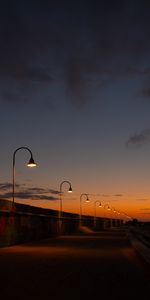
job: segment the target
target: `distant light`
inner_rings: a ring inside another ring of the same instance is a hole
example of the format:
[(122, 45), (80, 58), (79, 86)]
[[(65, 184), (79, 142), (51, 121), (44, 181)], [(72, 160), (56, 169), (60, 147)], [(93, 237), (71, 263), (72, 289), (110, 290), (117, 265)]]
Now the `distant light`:
[(99, 207), (102, 207), (102, 205), (100, 201)]

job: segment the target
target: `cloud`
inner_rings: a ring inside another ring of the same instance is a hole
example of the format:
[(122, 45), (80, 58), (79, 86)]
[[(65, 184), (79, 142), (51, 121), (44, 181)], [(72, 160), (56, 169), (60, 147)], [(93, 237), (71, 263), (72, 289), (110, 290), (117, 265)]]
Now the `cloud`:
[(148, 128), (143, 130), (139, 133), (135, 133), (134, 135), (130, 136), (126, 144), (128, 148), (129, 147), (133, 147), (132, 146), (136, 147), (140, 147), (146, 144), (150, 143), (150, 128)]
[[(59, 199), (59, 197), (57, 197), (51, 196), (54, 195), (59, 195), (59, 191), (51, 189), (45, 189), (40, 187), (26, 188), (22, 186), (24, 185), (15, 184), (15, 187), (16, 185), (18, 191), (15, 192), (15, 198), (23, 199), (42, 200), (50, 200), (54, 201)], [(10, 183), (0, 183), (0, 187), (2, 192), (0, 195), (1, 198), (12, 198), (12, 192), (10, 191), (12, 188), (12, 184)], [(51, 193), (52, 195), (50, 195)]]
[(77, 104), (77, 105), (82, 106), (87, 102), (88, 96), (86, 92), (87, 86), (87, 81), (85, 77), (84, 70), (82, 66), (82, 60), (81, 63), (79, 59), (71, 59), (68, 63), (67, 61), (66, 72), (67, 94), (69, 99)]
[(150, 210), (150, 208), (141, 208), (141, 210), (146, 210), (144, 211)]
[[(43, 194), (44, 195), (33, 194), (27, 191), (23, 191), (25, 192), (16, 192), (15, 194), (15, 198), (22, 199), (40, 200), (58, 200), (58, 198), (52, 196), (48, 196)], [(0, 198), (4, 198), (8, 199), (12, 198), (12, 193), (8, 192), (7, 193), (1, 194), (0, 193)]]
[[(33, 98), (37, 95), (37, 92), (45, 87), (50, 86), (54, 79), (51, 69), (51, 61), (52, 59), (47, 62), (45, 56), (49, 57), (47, 52), (46, 54), (46, 49), (48, 46), (47, 38), (48, 40), (48, 30), (46, 26), (45, 22), (38, 25), (37, 19), (38, 19), (40, 23), (40, 18), (34, 18), (24, 16), (19, 13), (17, 9), (14, 4), (13, 13), (9, 14), (9, 10), (7, 11), (8, 15), (0, 19), (0, 26), (1, 50), (0, 63), (1, 67), (0, 72), (0, 79), (1, 91), (2, 95), (1, 99), (5, 101), (20, 102)], [(9, 93), (8, 90), (8, 85), (9, 87)], [(51, 45), (49, 43), (49, 48)]]
[(148, 215), (150, 214), (150, 208), (143, 208), (140, 210), (144, 212), (140, 212), (143, 214)]
[[(0, 183), (0, 189), (6, 191), (4, 190), (12, 189), (12, 184), (7, 182), (3, 183)], [(16, 187), (19, 187), (21, 185), (17, 184), (16, 183)]]
[(24, 66), (23, 70), (17, 70), (15, 71), (14, 76), (17, 80), (28, 80), (38, 84), (43, 82), (44, 83), (51, 83), (53, 80), (52, 76), (48, 74), (48, 70), (37, 67), (28, 67)]
[[(124, 194), (117, 193), (116, 194), (112, 195), (114, 194), (103, 194), (100, 196), (105, 197), (122, 197), (123, 195)], [(118, 201), (116, 200), (110, 200), (113, 201)]]
[(136, 199), (136, 201), (139, 201), (144, 202), (149, 200), (147, 199)]
[(34, 187), (35, 188), (29, 188), (30, 192), (41, 193), (39, 194), (47, 193), (56, 194), (56, 195), (60, 193), (59, 191), (51, 189), (47, 189)]

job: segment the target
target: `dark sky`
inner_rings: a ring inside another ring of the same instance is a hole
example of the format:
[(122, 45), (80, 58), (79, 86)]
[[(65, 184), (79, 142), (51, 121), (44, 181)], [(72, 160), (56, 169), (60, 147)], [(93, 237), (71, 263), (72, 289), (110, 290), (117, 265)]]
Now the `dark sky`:
[[(140, 76), (146, 79), (144, 84), (138, 92), (147, 97), (149, 96), (149, 68), (147, 64), (150, 49), (149, 34), (150, 29), (149, 22), (149, 13), (150, 5), (145, 1), (101, 1), (89, 2), (85, 5), (81, 0), (74, 3), (68, 1), (40, 1), (35, 3), (32, 1), (14, 1), (10, 3), (6, 1), (4, 7), (1, 11), (1, 55), (0, 59), (1, 71), (1, 79), (3, 83), (2, 96), (2, 101), (16, 101), (21, 102), (32, 98), (36, 98), (36, 93), (42, 92), (52, 86), (56, 83), (65, 84), (65, 98), (73, 102), (77, 105), (81, 105), (88, 101), (88, 89), (93, 88), (102, 89), (120, 78), (133, 78)], [(50, 101), (47, 93), (45, 93), (42, 100)], [(6, 88), (9, 82), (10, 89)]]
[[(107, 194), (109, 201), (116, 201), (115, 205), (125, 210), (134, 207), (136, 216), (149, 217), (150, 204), (149, 199), (150, 191), (149, 186), (150, 170), (149, 166), (150, 118), (150, 22), (149, 14), (150, 8), (148, 1), (86, 1), (75, 1), (17, 1), (5, 1), (0, 7), (0, 113), (1, 125), (0, 129), (1, 143), (1, 184), (8, 184), (8, 189), (4, 195), (8, 197), (10, 192), (12, 156), (15, 149), (21, 146), (27, 146), (34, 152), (39, 164), (38, 169), (32, 173), (23, 170), (22, 164), (27, 154), (17, 154), (18, 184), (25, 184), (25, 191), (28, 199), (27, 188), (37, 188), (37, 198), (39, 197), (38, 188), (45, 189), (45, 200), (49, 190), (50, 204), (46, 201), (39, 205), (57, 206), (49, 189), (58, 191), (60, 180), (69, 179), (74, 183), (76, 192), (70, 206), (78, 207), (78, 198), (81, 192), (88, 192), (92, 195), (100, 195), (103, 201), (103, 195)], [(123, 197), (115, 199), (118, 194)]]

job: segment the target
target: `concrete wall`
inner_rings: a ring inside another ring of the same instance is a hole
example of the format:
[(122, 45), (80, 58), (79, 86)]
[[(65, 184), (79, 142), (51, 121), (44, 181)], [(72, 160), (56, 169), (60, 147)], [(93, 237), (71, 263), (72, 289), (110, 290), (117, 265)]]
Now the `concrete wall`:
[[(16, 204), (13, 210), (10, 202), (2, 201), (0, 199), (0, 247), (10, 246), (16, 244), (52, 237), (58, 236), (60, 233), (60, 221), (58, 218), (58, 211), (48, 209), (44, 209), (31, 206), (27, 205)], [(61, 233), (66, 235), (73, 234), (77, 233), (79, 229), (79, 215), (75, 214), (67, 213), (63, 213), (63, 216), (61, 220)], [(120, 222), (117, 223), (109, 219), (99, 218), (96, 219), (96, 225), (94, 229), (93, 216), (83, 216), (82, 221), (82, 225), (90, 228), (96, 230), (101, 230), (110, 227), (112, 223), (115, 223), (115, 226), (121, 226)]]

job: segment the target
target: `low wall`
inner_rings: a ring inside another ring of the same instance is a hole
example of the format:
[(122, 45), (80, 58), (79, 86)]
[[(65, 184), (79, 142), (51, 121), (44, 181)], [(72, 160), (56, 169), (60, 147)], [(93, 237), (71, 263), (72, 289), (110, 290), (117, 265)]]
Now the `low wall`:
[[(38, 240), (51, 237), (55, 237), (61, 234), (69, 235), (77, 233), (79, 228), (79, 215), (75, 214), (67, 213), (63, 213), (61, 220), (58, 217), (58, 211), (47, 209), (38, 208), (27, 205), (17, 205), (14, 210), (9, 209), (6, 206), (0, 207), (0, 247), (10, 246), (16, 244), (20, 244), (26, 242)], [(82, 221), (82, 225), (90, 228), (96, 230), (100, 230), (111, 227), (113, 222), (117, 227), (121, 225), (120, 222), (116, 223), (116, 220), (105, 219), (103, 218), (97, 217), (96, 221), (96, 225), (94, 229), (93, 216), (83, 216)], [(61, 232), (60, 229), (60, 223), (61, 225)]]

